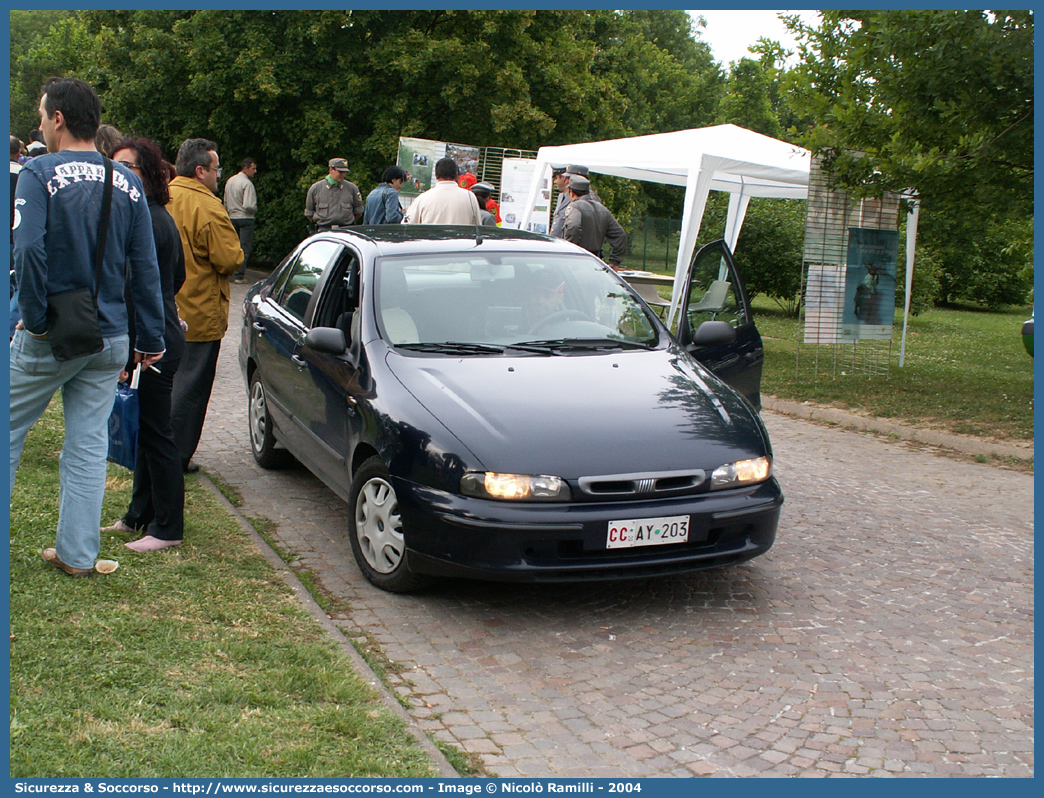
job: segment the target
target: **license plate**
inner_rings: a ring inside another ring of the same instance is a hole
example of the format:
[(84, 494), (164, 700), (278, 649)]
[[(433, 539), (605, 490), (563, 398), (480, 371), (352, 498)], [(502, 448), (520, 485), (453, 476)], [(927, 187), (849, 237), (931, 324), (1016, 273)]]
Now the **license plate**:
[(607, 549), (660, 545), (687, 542), (689, 535), (690, 516), (675, 516), (658, 518), (615, 521), (608, 524)]

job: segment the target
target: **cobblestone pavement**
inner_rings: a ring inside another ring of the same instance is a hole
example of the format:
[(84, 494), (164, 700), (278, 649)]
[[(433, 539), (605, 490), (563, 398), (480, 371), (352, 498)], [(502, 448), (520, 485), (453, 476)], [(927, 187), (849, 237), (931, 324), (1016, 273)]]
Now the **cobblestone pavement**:
[(273, 519), (279, 543), (351, 609), (336, 622), (350, 635), (365, 630), (402, 669), (394, 689), (408, 698), (421, 727), (477, 756), (497, 776), (1033, 776), (1033, 476), (941, 457), (870, 437), (766, 412), (785, 500), (776, 544), (768, 554), (741, 566), (679, 577), (583, 586), (522, 586), (447, 582), (421, 595), (395, 596), (369, 586), (351, 559), (344, 504), (301, 466), (266, 473), (253, 462), (246, 438), (246, 395), (237, 360), (242, 286), (234, 286), (231, 324), (197, 461), (243, 494), (243, 514)]

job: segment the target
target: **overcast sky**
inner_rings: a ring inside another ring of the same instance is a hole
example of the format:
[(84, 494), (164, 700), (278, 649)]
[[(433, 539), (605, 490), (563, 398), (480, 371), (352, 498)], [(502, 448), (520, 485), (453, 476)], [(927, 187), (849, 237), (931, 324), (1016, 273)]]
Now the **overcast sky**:
[(701, 11), (689, 10), (691, 16), (704, 16), (708, 27), (700, 29), (699, 39), (709, 44), (716, 59), (727, 69), (730, 62), (751, 56), (747, 49), (762, 37), (777, 40), (787, 49), (796, 50), (796, 42), (778, 16), (781, 13), (799, 13), (805, 21), (814, 22), (818, 15), (813, 11), (802, 12), (761, 10)]

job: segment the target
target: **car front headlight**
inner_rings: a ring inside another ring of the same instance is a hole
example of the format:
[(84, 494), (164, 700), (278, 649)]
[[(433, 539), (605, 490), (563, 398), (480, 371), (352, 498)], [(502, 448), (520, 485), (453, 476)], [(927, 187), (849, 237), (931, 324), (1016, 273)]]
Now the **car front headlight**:
[(767, 457), (759, 457), (723, 465), (712, 472), (710, 489), (715, 490), (734, 487), (761, 482), (769, 478), (771, 474), (771, 460)]
[(531, 501), (544, 502), (567, 501), (572, 497), (567, 483), (559, 477), (540, 475), (522, 475), (487, 472), (472, 472), (464, 475), (460, 481), (461, 492), (465, 495), (481, 498), (508, 501)]

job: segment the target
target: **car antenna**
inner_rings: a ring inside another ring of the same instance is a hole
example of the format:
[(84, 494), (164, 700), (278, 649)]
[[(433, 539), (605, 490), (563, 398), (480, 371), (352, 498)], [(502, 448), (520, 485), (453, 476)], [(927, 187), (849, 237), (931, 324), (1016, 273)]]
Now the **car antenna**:
[(483, 238), (481, 232), (480, 226), (476, 224), (476, 245), (481, 245), (483, 242)]

